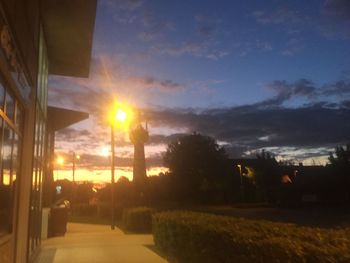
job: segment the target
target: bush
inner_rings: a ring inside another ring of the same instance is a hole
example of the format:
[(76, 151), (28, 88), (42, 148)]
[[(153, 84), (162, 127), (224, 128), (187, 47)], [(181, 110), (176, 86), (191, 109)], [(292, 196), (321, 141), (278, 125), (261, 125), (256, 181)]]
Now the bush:
[(150, 233), (152, 230), (152, 213), (155, 211), (151, 208), (145, 207), (137, 207), (135, 208), (124, 209), (123, 211), (122, 222), (125, 229), (129, 231), (135, 232)]
[(73, 215), (80, 216), (96, 216), (97, 214), (97, 207), (96, 205), (82, 204), (72, 204), (71, 207), (71, 212)]
[(279, 223), (241, 219), (193, 212), (166, 212), (153, 215), (153, 231), (155, 244), (162, 252), (180, 262), (286, 262), (350, 262), (350, 249), (349, 230), (329, 230), (296, 226), (292, 224)]

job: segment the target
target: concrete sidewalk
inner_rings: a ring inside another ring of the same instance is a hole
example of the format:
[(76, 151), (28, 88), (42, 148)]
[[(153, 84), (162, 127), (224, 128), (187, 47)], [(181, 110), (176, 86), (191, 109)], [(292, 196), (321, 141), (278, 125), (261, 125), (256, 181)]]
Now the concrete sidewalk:
[(42, 242), (42, 250), (38, 258), (35, 263), (62, 263), (101, 262), (140, 263), (162, 263), (168, 262), (150, 249), (154, 244), (152, 235), (137, 234), (130, 234), (126, 235), (118, 228), (112, 231), (109, 226), (103, 225), (96, 225), (69, 223), (67, 232), (65, 236), (47, 239)]

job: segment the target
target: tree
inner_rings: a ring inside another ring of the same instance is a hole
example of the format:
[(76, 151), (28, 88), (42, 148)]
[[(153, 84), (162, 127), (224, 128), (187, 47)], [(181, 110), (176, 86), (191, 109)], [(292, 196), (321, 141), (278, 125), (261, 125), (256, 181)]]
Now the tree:
[(341, 146), (336, 147), (335, 151), (335, 155), (332, 153), (330, 153), (329, 160), (336, 176), (340, 178), (340, 180), (345, 181), (349, 186), (350, 184), (350, 144), (347, 144), (345, 147)]
[(329, 160), (331, 164), (331, 168), (333, 171), (334, 176), (336, 177), (339, 184), (339, 187), (338, 192), (342, 190), (343, 188), (346, 194), (347, 192), (347, 198), (350, 203), (350, 144), (347, 144), (345, 147), (341, 146), (336, 147), (335, 152), (334, 154), (330, 152), (329, 159)]
[(261, 152), (256, 154), (257, 159), (259, 160), (258, 164), (256, 168), (255, 178), (257, 186), (259, 187), (261, 192), (262, 198), (268, 201), (274, 201), (276, 198), (276, 188), (280, 181), (279, 178), (279, 167), (273, 153), (268, 152), (263, 149)]
[(196, 133), (195, 133), (181, 137), (177, 140), (170, 143), (167, 148), (164, 158), (164, 163), (169, 169), (181, 191), (183, 197), (195, 199), (200, 193), (212, 191), (222, 191), (232, 186), (228, 182), (231, 177), (229, 171), (229, 164), (228, 157), (223, 147), (220, 147), (213, 138)]
[(336, 147), (335, 152), (335, 156), (332, 154), (334, 153), (330, 153), (329, 160), (331, 164), (331, 165), (344, 168), (348, 168), (349, 170), (350, 162), (350, 144), (348, 144), (343, 148), (342, 146)]

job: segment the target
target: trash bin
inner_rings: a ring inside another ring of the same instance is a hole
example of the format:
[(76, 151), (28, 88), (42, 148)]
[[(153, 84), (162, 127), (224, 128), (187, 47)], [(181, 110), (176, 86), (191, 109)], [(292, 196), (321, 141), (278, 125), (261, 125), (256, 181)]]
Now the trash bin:
[(68, 214), (68, 210), (70, 206), (70, 204), (68, 200), (60, 200), (54, 204), (51, 208), (50, 219), (50, 236), (61, 236), (65, 234), (67, 229)]

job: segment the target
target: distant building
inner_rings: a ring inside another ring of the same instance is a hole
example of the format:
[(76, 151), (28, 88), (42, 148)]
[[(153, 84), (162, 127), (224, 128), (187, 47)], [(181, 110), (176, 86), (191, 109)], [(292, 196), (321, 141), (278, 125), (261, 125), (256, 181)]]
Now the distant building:
[(0, 5), (0, 159), (0, 263), (18, 262), (22, 263), (32, 262), (40, 247), (42, 210), (43, 204), (50, 205), (50, 201), (42, 198), (50, 195), (49, 190), (46, 186), (50, 185), (50, 173), (47, 168), (50, 167), (53, 144), (51, 134), (55, 130), (54, 126), (48, 126), (49, 121), (59, 123), (59, 119), (50, 113), (47, 106), (48, 80), (48, 74), (78, 77), (87, 77), (89, 73), (93, 32), (96, 12), (96, 0), (1, 0)]

